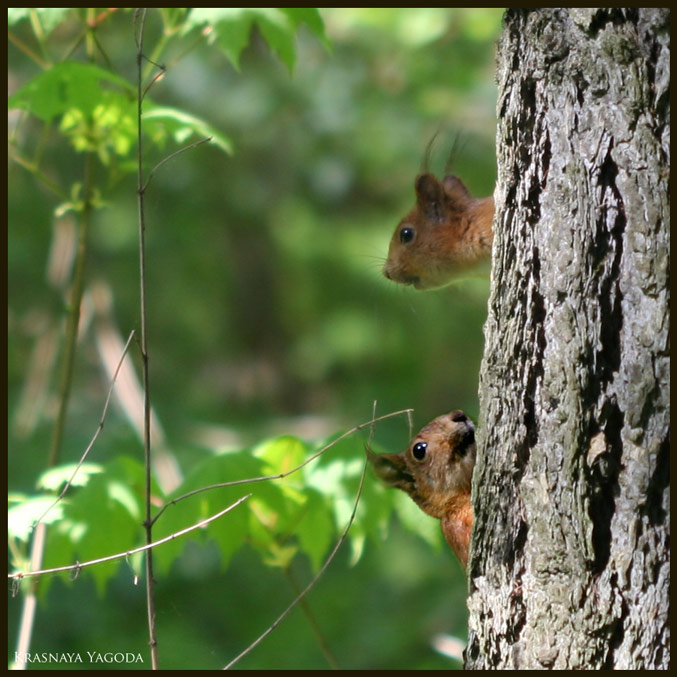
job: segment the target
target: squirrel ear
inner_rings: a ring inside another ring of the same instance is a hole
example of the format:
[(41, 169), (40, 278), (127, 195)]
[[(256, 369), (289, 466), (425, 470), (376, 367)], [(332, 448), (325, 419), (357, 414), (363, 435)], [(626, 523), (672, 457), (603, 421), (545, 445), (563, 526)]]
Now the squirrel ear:
[(453, 175), (448, 175), (444, 177), (443, 182), (444, 189), (447, 195), (454, 201), (465, 201), (472, 198), (468, 190), (462, 181), (457, 177)]
[(409, 493), (414, 488), (414, 479), (408, 470), (404, 456), (401, 454), (371, 454), (369, 457), (372, 463), (376, 475), (388, 486), (401, 489)]
[(415, 182), (415, 189), (417, 197), (417, 203), (425, 213), (426, 217), (432, 220), (439, 220), (442, 208), (442, 204), (444, 199), (444, 190), (442, 184), (431, 174), (426, 173), (418, 176)]
[(441, 201), (443, 197), (443, 190), (439, 181), (431, 174), (426, 173), (418, 176), (415, 182), (415, 189), (419, 205), (427, 209), (432, 205)]

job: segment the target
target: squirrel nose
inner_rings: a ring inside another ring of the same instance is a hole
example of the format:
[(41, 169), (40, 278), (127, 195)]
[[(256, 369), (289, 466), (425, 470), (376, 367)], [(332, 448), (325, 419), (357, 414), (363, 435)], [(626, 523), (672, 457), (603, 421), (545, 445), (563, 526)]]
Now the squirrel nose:
[(459, 410), (458, 411), (454, 411), (451, 415), (451, 420), (455, 422), (463, 422), (468, 420), (468, 419), (464, 412)]

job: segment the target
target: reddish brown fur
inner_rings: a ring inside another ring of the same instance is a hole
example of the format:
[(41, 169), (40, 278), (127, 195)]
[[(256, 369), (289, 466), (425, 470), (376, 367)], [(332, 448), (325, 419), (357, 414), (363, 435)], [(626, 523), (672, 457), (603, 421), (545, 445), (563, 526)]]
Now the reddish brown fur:
[[(388, 257), (383, 272), (386, 277), (398, 283), (411, 284), (418, 289), (430, 289), (448, 284), (457, 276), (490, 256), (493, 239), (492, 227), (494, 212), (494, 197), (478, 199), (472, 197), (461, 180), (449, 174), (441, 182), (429, 172), (418, 176), (415, 181), (416, 203), (414, 207), (397, 226), (390, 243)], [(413, 229), (413, 237), (408, 241), (403, 241), (402, 232), (404, 228)]]
[[(463, 566), (466, 567), (473, 517), (470, 500), (472, 475), (475, 459), (474, 426), (462, 411), (455, 411), (435, 419), (421, 430), (412, 440), (408, 448), (403, 453), (377, 455), (370, 453), (370, 459), (377, 474), (387, 485), (404, 490), (418, 505), (427, 514), (440, 519), (443, 533), (449, 545), (459, 558)], [(424, 449), (420, 448), (421, 443), (426, 445)]]

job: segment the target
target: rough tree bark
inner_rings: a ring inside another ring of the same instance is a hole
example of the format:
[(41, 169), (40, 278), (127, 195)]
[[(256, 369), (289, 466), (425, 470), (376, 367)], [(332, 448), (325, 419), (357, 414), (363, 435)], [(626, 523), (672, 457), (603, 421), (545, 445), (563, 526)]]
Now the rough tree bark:
[(669, 9), (508, 10), (498, 53), (499, 102), (497, 212), (486, 342), (481, 374), (478, 455), (473, 487), (475, 523), (470, 561), (470, 636), (466, 656), (466, 668), (645, 669), (669, 667)]

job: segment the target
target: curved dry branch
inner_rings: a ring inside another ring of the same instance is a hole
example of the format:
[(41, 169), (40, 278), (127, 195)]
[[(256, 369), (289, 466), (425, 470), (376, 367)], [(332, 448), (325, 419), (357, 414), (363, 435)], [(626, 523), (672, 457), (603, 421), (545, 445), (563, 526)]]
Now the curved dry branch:
[(60, 493), (51, 504), (36, 521), (32, 528), (35, 529), (41, 522), (45, 516), (65, 495), (69, 489), (75, 477), (91, 450), (103, 428), (114, 386), (125, 357), (135, 333), (133, 329), (125, 345), (121, 356), (111, 381), (100, 420), (96, 430), (90, 442), (84, 452), (72, 474)]
[(151, 522), (155, 523), (167, 508), (187, 498), (203, 492), (215, 489), (265, 481), (282, 479), (296, 472), (311, 462), (347, 437), (368, 426), (373, 426), (374, 423), (401, 415), (406, 414), (409, 418), (414, 409), (404, 409), (398, 411), (389, 413), (378, 417), (374, 417), (369, 421), (358, 425), (349, 430), (311, 455), (300, 464), (293, 468), (280, 474), (243, 479), (209, 485), (191, 491), (181, 495), (162, 506)]
[(332, 551), (321, 568), (306, 587), (302, 591), (280, 615), (264, 632), (245, 649), (228, 663), (222, 670), (227, 670), (249, 653), (257, 646), (274, 630), (275, 630), (297, 604), (307, 595), (324, 573), (342, 545), (346, 538), (354, 520), (364, 484), (368, 464), (368, 460), (365, 459), (365, 463), (363, 468), (357, 493), (352, 512), (347, 524), (344, 530)]
[(248, 499), (253, 494), (247, 494), (223, 510), (193, 525), (154, 542), (127, 551), (80, 563), (47, 569), (23, 572), (15, 572), (8, 575), (8, 579), (19, 580), (29, 577), (34, 577), (43, 575), (68, 571), (73, 571), (78, 572), (83, 568), (131, 556), (140, 552), (148, 551), (158, 546), (201, 528), (218, 519)]

